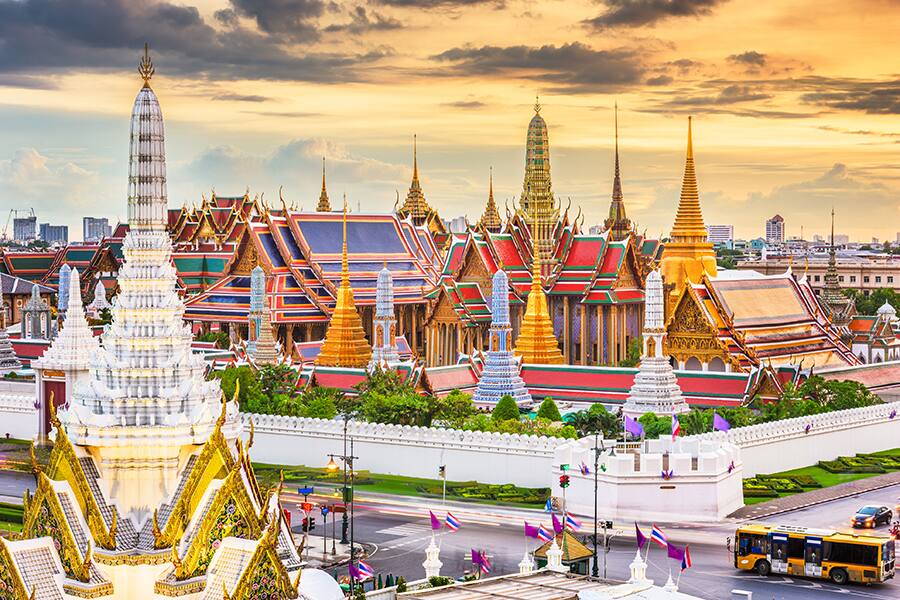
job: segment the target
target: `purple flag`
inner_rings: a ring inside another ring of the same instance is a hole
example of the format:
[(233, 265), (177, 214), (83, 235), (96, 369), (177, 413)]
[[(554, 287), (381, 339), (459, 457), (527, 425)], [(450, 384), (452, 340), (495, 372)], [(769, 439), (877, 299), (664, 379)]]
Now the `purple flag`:
[(684, 550), (671, 543), (667, 543), (667, 551), (668, 557), (680, 561), (684, 561)]
[(647, 543), (647, 539), (645, 535), (641, 531), (635, 521), (636, 538), (637, 544), (639, 549), (643, 549), (644, 545)]
[(728, 431), (731, 427), (729, 422), (725, 419), (714, 412), (713, 421), (713, 427), (714, 431)]
[(432, 511), (429, 511), (431, 523), (431, 527), (434, 532), (442, 528), (442, 522), (436, 517)]
[(471, 558), (473, 565), (482, 565), (482, 557), (480, 552), (475, 549), (471, 549)]
[(555, 514), (552, 514), (552, 521), (555, 534), (559, 534), (563, 532), (564, 528), (563, 523), (557, 518)]
[(525, 537), (538, 538), (539, 527), (537, 527), (530, 525), (525, 520), (524, 527)]
[(626, 415), (624, 418), (625, 425), (624, 426), (626, 432), (630, 433), (636, 437), (642, 437), (644, 434), (644, 430), (641, 424), (635, 420), (630, 417)]
[(356, 580), (361, 580), (362, 576), (358, 568), (351, 562), (348, 567), (348, 570), (351, 577)]

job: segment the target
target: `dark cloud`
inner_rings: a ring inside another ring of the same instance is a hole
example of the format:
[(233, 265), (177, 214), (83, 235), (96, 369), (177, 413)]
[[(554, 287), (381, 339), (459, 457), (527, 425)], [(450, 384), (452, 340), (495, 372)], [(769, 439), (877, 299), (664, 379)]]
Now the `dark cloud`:
[[(275, 34), (284, 25), (275, 22), (280, 13), (286, 23), (300, 24), (306, 17), (320, 11), (315, 2), (236, 0), (231, 7), (234, 14), (218, 12), (216, 22), (228, 24), (227, 29), (217, 29), (203, 19), (196, 7), (176, 5), (165, 0), (140, 2), (128, 0), (0, 0), (0, 74), (19, 73), (65, 72), (74, 69), (118, 71), (134, 68), (139, 50), (145, 41), (151, 42), (159, 74), (228, 80), (234, 79), (337, 82), (364, 80), (362, 68), (390, 54), (387, 48), (360, 53), (314, 52), (300, 53), (286, 46), (285, 42), (296, 41), (297, 31), (289, 35)], [(237, 14), (253, 17), (261, 30), (244, 29), (239, 22)]]
[(728, 58), (729, 61), (755, 67), (761, 67), (765, 65), (767, 60), (767, 55), (765, 54), (754, 51), (747, 51), (739, 54), (730, 55)]
[(318, 36), (318, 31), (315, 20), (324, 13), (325, 7), (323, 0), (230, 0), (234, 12), (238, 15), (253, 19), (260, 30), (266, 33), (287, 36), (294, 40), (315, 40)]
[(402, 23), (398, 20), (373, 11), (370, 16), (364, 7), (356, 6), (350, 12), (350, 21), (346, 23), (334, 24), (326, 27), (325, 31), (330, 32), (344, 32), (357, 35), (373, 31), (382, 31), (400, 29), (403, 27)]
[(669, 62), (665, 65), (674, 67), (678, 69), (682, 72), (686, 72), (697, 67), (701, 66), (702, 63), (689, 59), (679, 59), (677, 60)]
[(498, 8), (504, 8), (506, 4), (505, 0), (374, 0), (379, 4), (397, 7), (426, 9), (443, 8), (462, 8), (471, 6), (486, 5), (492, 5)]
[(673, 78), (667, 75), (662, 75), (654, 77), (646, 79), (646, 84), (652, 86), (662, 86), (667, 85), (673, 82)]
[(212, 99), (218, 101), (231, 101), (244, 102), (259, 103), (271, 100), (269, 97), (258, 95), (244, 95), (232, 93), (224, 93), (213, 96)]
[(872, 114), (900, 114), (900, 80), (882, 81), (846, 80), (810, 77), (803, 80), (812, 83), (817, 83), (817, 90), (805, 93), (800, 97), (804, 102), (837, 109), (860, 111)]
[(322, 113), (297, 111), (242, 111), (248, 114), (253, 114), (262, 116), (282, 118), (300, 118), (319, 117), (323, 116)]
[(677, 17), (698, 17), (710, 14), (715, 7), (728, 1), (726, 0), (603, 0), (608, 10), (593, 19), (585, 20), (584, 24), (595, 29), (603, 29), (615, 27), (637, 27), (655, 24), (666, 19)]
[(487, 105), (483, 102), (475, 100), (461, 100), (453, 102), (445, 103), (444, 102), (443, 106), (462, 109), (469, 109), (471, 110), (484, 108)]
[(46, 77), (40, 77), (18, 74), (7, 74), (5, 75), (0, 75), (0, 87), (8, 87), (32, 89), (51, 90), (58, 89), (56, 82)]
[(826, 131), (852, 135), (874, 136), (888, 138), (900, 138), (900, 132), (877, 131), (873, 130), (852, 130), (825, 125), (823, 126), (817, 126), (818, 129)]
[(550, 91), (564, 91), (570, 93), (587, 93), (612, 89), (641, 82), (645, 70), (637, 54), (626, 49), (597, 50), (578, 42), (560, 46), (550, 45), (535, 47), (521, 45), (508, 47), (488, 46), (477, 47), (469, 46), (453, 48), (432, 57), (439, 62), (452, 64), (444, 74), (450, 75), (473, 76), (491, 75), (532, 80), (552, 85)]
[(768, 99), (771, 95), (752, 88), (750, 86), (733, 84), (721, 89), (718, 94), (710, 96), (699, 96), (677, 97), (668, 101), (667, 104), (671, 106), (680, 106), (701, 107), (715, 105), (729, 105)]

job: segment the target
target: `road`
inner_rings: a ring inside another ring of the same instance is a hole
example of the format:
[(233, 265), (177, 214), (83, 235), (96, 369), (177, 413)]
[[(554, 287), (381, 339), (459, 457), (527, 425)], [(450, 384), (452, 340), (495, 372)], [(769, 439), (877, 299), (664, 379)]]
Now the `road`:
[[(355, 509), (355, 538), (372, 546), (375, 550), (367, 560), (378, 572), (400, 574), (411, 580), (423, 577), (424, 551), (431, 539), (428, 509), (443, 517), (448, 507), (463, 524), (458, 532), (440, 534), (437, 539), (441, 547), (442, 574), (456, 577), (471, 569), (470, 550), (476, 548), (486, 550), (493, 564), (493, 574), (506, 574), (516, 572), (526, 550), (533, 550), (539, 543), (524, 538), (522, 521), (550, 523), (543, 511), (448, 502), (446, 509), (437, 501), (358, 493)], [(734, 534), (735, 524), (681, 524), (659, 524), (674, 544), (690, 544), (694, 567), (682, 575), (679, 585), (681, 591), (708, 600), (729, 598), (731, 589), (751, 590), (756, 598), (812, 600), (832, 597), (847, 598), (887, 599), (900, 596), (900, 581), (870, 587), (854, 586), (838, 587), (829, 582), (783, 577), (763, 577), (734, 569), (725, 545), (726, 538)], [(850, 515), (862, 504), (875, 503), (893, 505), (900, 493), (900, 485), (772, 517), (769, 522), (846, 530)], [(614, 580), (626, 580), (635, 551), (632, 523), (618, 524), (622, 533), (613, 539), (607, 557), (607, 575)], [(648, 576), (662, 586), (671, 570), (673, 577), (678, 575), (679, 565), (667, 558), (663, 548), (652, 547), (649, 554)], [(25, 488), (33, 484), (32, 477), (0, 473), (0, 495), (20, 499)], [(284, 505), (295, 512), (301, 496), (285, 491)], [(333, 502), (334, 497), (310, 496), (313, 502)], [(344, 567), (334, 570), (344, 574)], [(321, 531), (320, 519), (316, 533)]]

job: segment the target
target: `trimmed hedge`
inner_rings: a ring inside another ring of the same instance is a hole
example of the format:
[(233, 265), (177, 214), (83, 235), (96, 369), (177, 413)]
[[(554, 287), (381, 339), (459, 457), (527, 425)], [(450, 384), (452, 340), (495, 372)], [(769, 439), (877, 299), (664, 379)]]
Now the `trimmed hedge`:
[(834, 474), (871, 473), (877, 474), (900, 470), (900, 457), (892, 455), (858, 454), (856, 456), (848, 457), (840, 457), (834, 460), (828, 461), (821, 461), (817, 464), (822, 469)]
[(23, 506), (19, 505), (4, 503), (0, 503), (0, 522), (3, 522), (19, 524), (23, 524)]
[[(447, 496), (456, 496), (464, 500), (490, 500), (514, 503), (534, 504), (545, 503), (550, 496), (550, 488), (521, 488), (511, 484), (495, 485), (473, 482), (447, 482)], [(437, 496), (442, 495), (442, 486), (437, 484), (415, 486), (418, 492), (428, 495)]]
[(800, 493), (809, 489), (819, 488), (822, 486), (815, 479), (807, 475), (761, 475), (743, 480), (744, 497), (767, 498), (774, 498), (784, 494)]

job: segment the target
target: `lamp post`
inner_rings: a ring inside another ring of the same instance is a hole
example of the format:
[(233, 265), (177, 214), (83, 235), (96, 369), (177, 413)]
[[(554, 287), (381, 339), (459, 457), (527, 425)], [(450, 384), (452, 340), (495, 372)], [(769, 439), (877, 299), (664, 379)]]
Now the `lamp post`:
[[(594, 527), (593, 540), (594, 552), (592, 568), (592, 576), (596, 578), (599, 577), (599, 570), (597, 550), (598, 534), (598, 480), (600, 452), (605, 449), (599, 439), (599, 432), (595, 432), (594, 459), (594, 516), (593, 514)], [(606, 530), (604, 526), (604, 535)]]
[[(344, 436), (344, 453), (340, 455), (330, 454), (326, 469), (333, 472), (337, 470), (339, 466), (335, 459), (341, 460), (343, 464), (343, 489), (344, 511), (342, 519), (342, 544), (348, 544), (347, 534), (349, 528), (350, 565), (354, 564), (355, 555), (353, 521), (353, 507), (354, 483), (353, 462), (357, 457), (353, 455), (353, 439), (349, 437), (349, 455), (347, 449), (346, 419), (345, 421)], [(354, 579), (351, 575), (350, 582), (350, 591), (352, 596), (354, 588)], [(349, 516), (347, 508), (349, 504)], [(348, 480), (349, 482), (349, 494), (348, 491)]]

